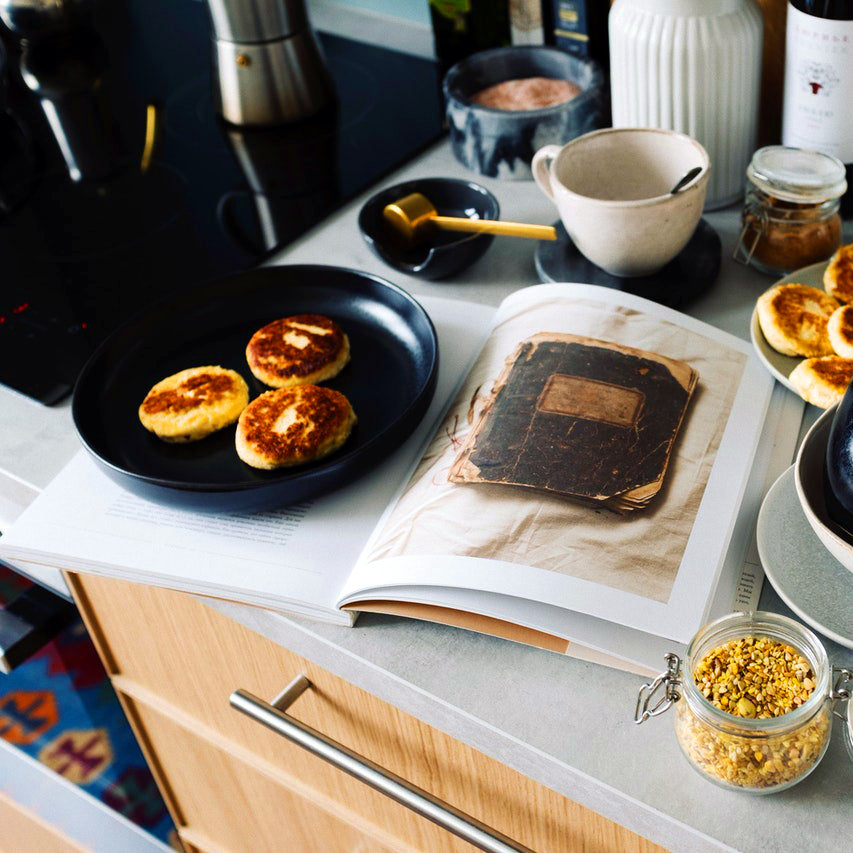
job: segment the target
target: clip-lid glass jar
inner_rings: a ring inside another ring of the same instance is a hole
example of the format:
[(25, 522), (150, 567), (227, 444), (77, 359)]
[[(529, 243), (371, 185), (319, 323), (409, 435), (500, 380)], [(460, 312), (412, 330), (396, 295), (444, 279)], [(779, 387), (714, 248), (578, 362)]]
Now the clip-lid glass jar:
[[(675, 732), (683, 754), (703, 776), (724, 788), (762, 794), (784, 790), (807, 776), (822, 758), (828, 745), (835, 701), (849, 698), (848, 684), (853, 678), (848, 670), (833, 671), (822, 643), (813, 632), (796, 621), (772, 612), (733, 613), (703, 627), (690, 643), (683, 661), (675, 654), (667, 654), (667, 670), (640, 689), (634, 720), (638, 723), (662, 713), (675, 703)], [(728, 701), (719, 701), (729, 693), (733, 711), (725, 710)]]
[(734, 253), (734, 259), (771, 274), (786, 274), (805, 266), (828, 259), (841, 245), (842, 225), (839, 212), (840, 200), (846, 189), (845, 167), (837, 158), (815, 151), (776, 145), (757, 149), (746, 171), (747, 179), (740, 237)]

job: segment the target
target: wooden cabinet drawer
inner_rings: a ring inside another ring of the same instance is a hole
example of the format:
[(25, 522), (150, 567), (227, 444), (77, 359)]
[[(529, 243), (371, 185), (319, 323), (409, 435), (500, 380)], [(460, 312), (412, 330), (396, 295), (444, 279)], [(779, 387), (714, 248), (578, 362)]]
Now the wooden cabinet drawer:
[(234, 710), (228, 705), (231, 692), (240, 687), (269, 702), (301, 671), (314, 685), (289, 709), (292, 716), (504, 834), (537, 851), (579, 850), (586, 844), (594, 850), (655, 850), (654, 845), (589, 811), (228, 619), (185, 594), (80, 574), (69, 579), (118, 690), (167, 713), (179, 712), (207, 727), (211, 740), (219, 737), (339, 801), (343, 796), (371, 823), (395, 828), (394, 833), (422, 850), (467, 850), (468, 846), (364, 786), (357, 801), (341, 790), (342, 780), (355, 785), (348, 777)]
[(40, 817), (15, 802), (0, 789), (0, 851), (38, 851), (38, 853), (86, 853), (86, 849), (67, 837)]
[[(98, 623), (92, 632), (119, 695), (132, 700), (135, 708), (150, 707), (225, 753), (234, 755), (277, 778), (280, 783), (343, 803), (372, 825), (383, 827), (402, 845), (411, 844), (418, 850), (469, 851), (473, 848), (433, 824), (231, 708), (229, 695), (240, 686), (269, 700), (300, 671), (307, 671), (307, 662), (180, 593), (81, 576), (71, 579), (87, 621)], [(314, 689), (300, 698), (292, 712), (298, 716), (302, 701), (314, 699)], [(311, 675), (339, 680), (319, 669), (311, 668)], [(313, 716), (313, 726), (323, 731), (324, 720)], [(183, 792), (177, 788), (174, 799), (180, 804)], [(141, 731), (143, 741), (157, 733)], [(180, 640), (180, 630), (194, 641)]]
[(172, 788), (179, 791), (178, 831), (181, 838), (192, 847), (211, 853), (218, 851), (287, 853), (386, 853), (403, 847), (384, 844), (379, 830), (359, 823), (345, 808), (328, 810), (329, 802), (323, 798), (315, 800), (297, 793), (237, 758), (196, 737), (169, 718), (131, 700), (128, 705), (131, 715), (146, 733), (149, 751)]

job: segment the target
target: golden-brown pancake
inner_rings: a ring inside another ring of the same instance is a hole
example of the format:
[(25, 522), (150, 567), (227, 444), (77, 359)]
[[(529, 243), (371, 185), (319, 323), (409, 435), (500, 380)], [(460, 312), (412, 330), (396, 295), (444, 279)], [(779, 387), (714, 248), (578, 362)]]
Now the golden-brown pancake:
[(844, 358), (853, 358), (853, 305), (843, 305), (833, 313), (828, 322), (827, 329), (830, 341), (836, 354)]
[(166, 442), (188, 442), (198, 440), (236, 421), (248, 402), (248, 388), (246, 382), (237, 372), (217, 366), (204, 366), (186, 369), (163, 379), (152, 387), (139, 407), (138, 414), (143, 426)]
[(825, 409), (834, 405), (842, 399), (853, 376), (853, 360), (834, 355), (817, 358), (808, 358), (801, 362), (789, 375), (789, 380), (797, 391), (807, 402)]
[(853, 302), (853, 244), (840, 247), (833, 255), (824, 273), (823, 281), (826, 292), (843, 303)]
[(810, 357), (835, 354), (827, 333), (827, 321), (840, 304), (834, 298), (818, 288), (793, 283), (774, 286), (761, 295), (757, 302), (757, 314), (762, 333), (771, 347), (786, 355)]
[(348, 438), (356, 421), (356, 417), (348, 400), (343, 394), (330, 388), (313, 385), (301, 385), (265, 392), (245, 408), (239, 418), (235, 438), (237, 453), (245, 463), (256, 468), (271, 469), (302, 464), (320, 459), (338, 449)]
[(329, 318), (318, 314), (304, 314), (279, 319), (258, 330), (252, 337), (247, 345), (246, 356), (251, 371), (261, 382), (276, 388), (282, 388), (321, 382), (337, 375), (350, 359), (349, 340), (337, 324)]

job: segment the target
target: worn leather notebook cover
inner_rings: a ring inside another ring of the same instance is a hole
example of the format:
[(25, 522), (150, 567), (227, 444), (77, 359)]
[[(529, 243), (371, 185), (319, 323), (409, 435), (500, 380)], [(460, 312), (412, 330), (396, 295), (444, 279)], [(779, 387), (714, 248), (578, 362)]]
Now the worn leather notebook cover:
[(493, 483), (527, 487), (624, 511), (645, 507), (660, 490), (674, 442), (699, 376), (689, 364), (653, 353), (581, 336), (541, 333), (520, 343), (496, 382), (486, 407), (451, 468), (450, 481), (460, 483)]

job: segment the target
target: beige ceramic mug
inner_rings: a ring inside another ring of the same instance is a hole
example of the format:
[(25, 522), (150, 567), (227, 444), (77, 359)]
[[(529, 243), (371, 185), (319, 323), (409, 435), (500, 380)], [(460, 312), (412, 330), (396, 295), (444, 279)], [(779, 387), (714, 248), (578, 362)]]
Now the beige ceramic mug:
[[(633, 277), (654, 273), (675, 257), (686, 245), (698, 224), (704, 204), (710, 166), (708, 154), (700, 143), (688, 136), (674, 131), (646, 128), (608, 128), (583, 135), (562, 146), (548, 145), (538, 150), (532, 160), (533, 175), (539, 187), (555, 204), (568, 234), (580, 252), (597, 266), (616, 276)], [(701, 171), (675, 195), (670, 191), (694, 166)]]

